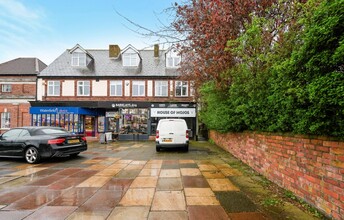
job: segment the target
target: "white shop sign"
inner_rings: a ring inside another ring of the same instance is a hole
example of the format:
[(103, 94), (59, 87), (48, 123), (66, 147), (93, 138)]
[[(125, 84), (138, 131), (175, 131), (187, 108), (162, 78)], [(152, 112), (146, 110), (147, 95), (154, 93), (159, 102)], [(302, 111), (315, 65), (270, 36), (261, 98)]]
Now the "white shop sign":
[(151, 108), (151, 117), (196, 117), (196, 109), (194, 108)]
[(119, 112), (106, 112), (106, 117), (115, 117), (118, 113)]

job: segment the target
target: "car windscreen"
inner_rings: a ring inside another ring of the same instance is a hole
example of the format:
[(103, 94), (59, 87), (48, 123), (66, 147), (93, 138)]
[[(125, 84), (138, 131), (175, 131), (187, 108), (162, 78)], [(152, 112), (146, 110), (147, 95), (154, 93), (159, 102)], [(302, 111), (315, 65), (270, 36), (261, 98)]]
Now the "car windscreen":
[(65, 130), (61, 129), (47, 128), (43, 128), (38, 130), (35, 132), (35, 135), (47, 135), (52, 134), (56, 135), (63, 134), (69, 134), (69, 132)]

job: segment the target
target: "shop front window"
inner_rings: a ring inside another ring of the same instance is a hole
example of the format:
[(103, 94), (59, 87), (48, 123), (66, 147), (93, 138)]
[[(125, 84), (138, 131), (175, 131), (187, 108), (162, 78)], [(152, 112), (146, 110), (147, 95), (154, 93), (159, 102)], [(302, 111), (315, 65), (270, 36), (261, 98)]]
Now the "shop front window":
[(120, 133), (125, 134), (136, 133), (147, 134), (148, 111), (148, 110), (149, 109), (123, 109), (122, 111), (121, 128)]
[(74, 114), (33, 114), (32, 117), (32, 125), (37, 126), (48, 126), (61, 127), (71, 132), (76, 133), (83, 133), (84, 129), (83, 123), (84, 123), (83, 117), (80, 116), (82, 115)]
[(116, 118), (114, 118), (110, 117), (112, 118), (107, 118), (107, 130), (110, 131), (116, 131), (116, 123), (117, 125), (116, 120)]
[(105, 130), (104, 126), (104, 123), (105, 117), (103, 116), (99, 117), (98, 118), (98, 132), (100, 133), (105, 131), (104, 128)]

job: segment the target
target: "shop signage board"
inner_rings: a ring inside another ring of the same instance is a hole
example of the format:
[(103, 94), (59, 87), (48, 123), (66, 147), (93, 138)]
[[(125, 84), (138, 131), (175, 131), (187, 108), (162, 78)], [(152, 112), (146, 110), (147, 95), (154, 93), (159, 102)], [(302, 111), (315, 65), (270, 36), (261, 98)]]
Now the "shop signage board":
[(115, 107), (120, 108), (137, 108), (138, 106), (138, 104), (134, 103), (114, 103), (111, 105), (114, 109)]
[(76, 107), (30, 107), (30, 114), (75, 114), (94, 115), (98, 115), (96, 111), (91, 109)]
[(196, 117), (196, 109), (194, 108), (151, 108), (151, 117)]
[(106, 112), (106, 117), (116, 117), (114, 116), (118, 115), (118, 112)]

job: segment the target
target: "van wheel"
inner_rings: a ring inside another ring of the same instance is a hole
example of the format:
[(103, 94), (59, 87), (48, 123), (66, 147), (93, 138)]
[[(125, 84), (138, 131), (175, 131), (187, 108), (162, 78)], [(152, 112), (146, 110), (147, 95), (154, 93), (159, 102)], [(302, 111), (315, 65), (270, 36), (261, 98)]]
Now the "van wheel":
[(161, 148), (157, 146), (156, 147), (156, 151), (159, 152)]

